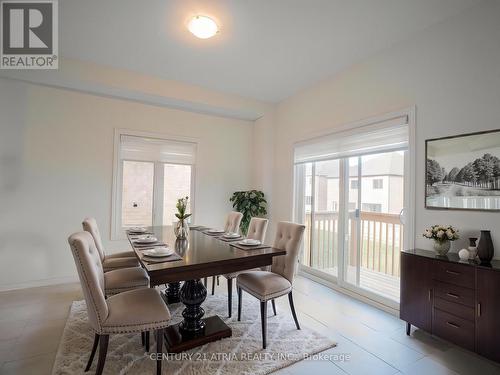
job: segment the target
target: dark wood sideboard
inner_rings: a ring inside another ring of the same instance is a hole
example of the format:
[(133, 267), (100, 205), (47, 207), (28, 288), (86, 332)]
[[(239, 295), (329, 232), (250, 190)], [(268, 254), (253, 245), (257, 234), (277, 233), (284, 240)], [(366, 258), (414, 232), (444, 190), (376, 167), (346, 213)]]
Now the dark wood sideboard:
[(432, 251), (416, 249), (401, 252), (401, 283), (400, 318), (407, 322), (407, 334), (410, 334), (411, 324), (421, 329), (500, 363), (500, 261), (493, 261), (488, 265), (482, 265), (475, 261), (462, 262), (456, 253), (450, 253), (443, 258)]

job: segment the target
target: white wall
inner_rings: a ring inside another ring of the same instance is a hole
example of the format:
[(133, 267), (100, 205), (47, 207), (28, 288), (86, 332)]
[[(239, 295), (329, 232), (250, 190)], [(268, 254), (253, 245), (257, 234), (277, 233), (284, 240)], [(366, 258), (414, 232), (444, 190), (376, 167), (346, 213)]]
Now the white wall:
[(292, 148), (294, 142), (309, 138), (314, 134), (362, 119), (415, 105), (417, 113), (416, 132), (416, 246), (430, 248), (431, 244), (419, 235), (426, 226), (435, 223), (451, 224), (461, 228), (463, 239), (454, 244), (455, 249), (465, 246), (467, 237), (471, 235), (477, 236), (480, 229), (491, 229), (497, 250), (496, 257), (500, 259), (500, 213), (458, 211), (450, 212), (424, 209), (424, 170), (425, 166), (424, 139), (491, 129), (500, 128), (500, 1), (487, 1), (482, 5), (426, 30), (412, 39), (397, 45), (359, 64), (328, 80), (323, 81), (279, 104), (274, 114), (274, 162), (272, 166), (273, 186), (272, 217), (274, 221), (292, 219)]
[(76, 271), (67, 241), (68, 234), (81, 229), (81, 220), (86, 216), (96, 216), (108, 249), (124, 249), (128, 244), (121, 242), (110, 242), (110, 225), (114, 127), (199, 138), (196, 184), (196, 221), (209, 225), (221, 225), (227, 211), (231, 209), (229, 198), (233, 191), (251, 188), (252, 175), (252, 122), (211, 116), (57, 89), (22, 83), (0, 78), (0, 289), (61, 281), (76, 277)]
[(193, 112), (252, 121), (258, 119), (273, 106), (269, 103), (206, 89), (193, 85), (149, 75), (142, 74), (124, 69), (96, 64), (90, 62), (63, 58), (59, 63), (59, 70), (0, 70), (0, 76), (48, 86), (88, 92), (109, 97), (122, 97), (136, 100), (144, 103), (165, 105), (169, 107)]
[(273, 169), (274, 161), (274, 147), (275, 143), (274, 134), (274, 114), (271, 109), (267, 114), (254, 122), (253, 132), (254, 136), (253, 151), (253, 172), (252, 174), (253, 188), (258, 189), (263, 191), (268, 202), (267, 206), (269, 223), (266, 236), (267, 243), (271, 243), (274, 238), (275, 230), (275, 222), (273, 218), (273, 189), (274, 173)]

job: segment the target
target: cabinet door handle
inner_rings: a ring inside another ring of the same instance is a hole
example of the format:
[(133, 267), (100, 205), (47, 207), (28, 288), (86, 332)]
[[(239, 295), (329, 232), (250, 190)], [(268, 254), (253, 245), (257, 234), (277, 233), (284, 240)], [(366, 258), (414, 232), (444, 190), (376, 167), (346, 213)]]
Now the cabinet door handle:
[(481, 305), (479, 302), (477, 305), (477, 316), (480, 317), (481, 315)]
[(454, 293), (449, 292), (445, 294), (447, 294), (447, 296), (458, 299), (459, 297), (460, 299), (459, 295), (454, 294)]
[(432, 298), (430, 297), (432, 297), (432, 293), (431, 289), (429, 289), (428, 294), (428, 299), (430, 302)]
[(446, 270), (446, 274), (447, 273), (454, 275), (460, 275), (460, 272), (452, 271), (450, 270)]
[(451, 322), (447, 322), (448, 325), (453, 327), (456, 328), (460, 328), (460, 326), (456, 324)]

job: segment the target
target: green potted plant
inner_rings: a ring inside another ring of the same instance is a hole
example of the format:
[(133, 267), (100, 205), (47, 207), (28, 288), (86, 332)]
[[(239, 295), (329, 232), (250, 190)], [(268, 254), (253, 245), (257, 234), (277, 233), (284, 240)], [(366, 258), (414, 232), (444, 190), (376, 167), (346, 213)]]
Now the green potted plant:
[(178, 199), (176, 206), (178, 212), (174, 215), (180, 220), (176, 224), (174, 231), (175, 234), (178, 239), (186, 239), (189, 234), (189, 227), (186, 219), (192, 215), (186, 212), (188, 204), (189, 199), (190, 198), (186, 196), (185, 198)]
[(250, 221), (252, 217), (261, 217), (267, 214), (267, 202), (262, 191), (254, 190), (244, 191), (234, 192), (230, 200), (232, 203), (235, 210), (242, 213), (243, 217), (240, 226), (241, 232), (245, 235), (247, 233)]

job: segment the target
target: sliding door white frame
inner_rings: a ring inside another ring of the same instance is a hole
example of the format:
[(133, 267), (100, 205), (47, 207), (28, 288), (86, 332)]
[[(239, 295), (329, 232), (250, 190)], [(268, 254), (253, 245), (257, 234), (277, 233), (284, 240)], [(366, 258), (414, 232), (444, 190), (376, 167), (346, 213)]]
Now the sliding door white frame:
[[(354, 129), (390, 120), (398, 117), (407, 116), (409, 133), (408, 148), (405, 152), (404, 203), (405, 210), (403, 219), (405, 231), (403, 248), (413, 248), (415, 240), (415, 145), (415, 107), (410, 107), (403, 110), (389, 113), (338, 127), (334, 132), (330, 130), (312, 134), (307, 138), (314, 138)], [(344, 160), (341, 164), (341, 173), (347, 174), (347, 178), (343, 178), (344, 182), (340, 187), (339, 194), (345, 199), (340, 199), (338, 239), (339, 249), (339, 265), (338, 274), (343, 276), (338, 278), (300, 263), (299, 269), (305, 276), (310, 275), (314, 278), (320, 278), (333, 285), (338, 285), (342, 289), (353, 292), (349, 295), (358, 295), (393, 309), (399, 309), (399, 303), (367, 290), (342, 281), (345, 277), (347, 259), (344, 250), (347, 245), (348, 237), (344, 235), (346, 226), (347, 214), (346, 206), (349, 180), (348, 160)], [(294, 195), (292, 204), (300, 204), (300, 196), (295, 195), (301, 190), (294, 187)], [(358, 189), (358, 205), (360, 201), (361, 189)], [(358, 240), (358, 260), (360, 251)], [(297, 169), (294, 166), (292, 174)], [(310, 195), (314, 196), (314, 189)], [(359, 277), (357, 273), (358, 284), (359, 286)], [(298, 181), (294, 182), (295, 187)]]

